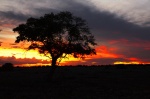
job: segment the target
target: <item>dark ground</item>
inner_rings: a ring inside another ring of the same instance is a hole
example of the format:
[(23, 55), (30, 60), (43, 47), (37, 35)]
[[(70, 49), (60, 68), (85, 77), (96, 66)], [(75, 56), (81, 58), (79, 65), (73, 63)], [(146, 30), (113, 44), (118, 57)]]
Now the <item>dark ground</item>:
[(148, 66), (139, 66), (117, 67), (110, 67), (106, 66), (108, 67), (59, 67), (57, 68), (54, 76), (53, 81), (50, 82), (48, 78), (49, 76), (50, 67), (26, 68), (16, 68), (12, 71), (4, 72), (0, 71), (0, 99), (150, 99), (150, 67)]

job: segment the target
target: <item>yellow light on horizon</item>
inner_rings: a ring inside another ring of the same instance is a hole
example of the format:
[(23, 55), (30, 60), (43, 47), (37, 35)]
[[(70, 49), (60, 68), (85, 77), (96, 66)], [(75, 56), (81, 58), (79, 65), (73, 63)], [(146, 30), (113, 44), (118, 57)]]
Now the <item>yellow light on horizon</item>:
[[(39, 54), (37, 50), (32, 50), (26, 51), (25, 49), (17, 48), (0, 48), (0, 57), (15, 57), (17, 59), (23, 59), (27, 58), (32, 60), (33, 59), (38, 59), (42, 61), (43, 61), (45, 60), (50, 62), (51, 60), (51, 59), (43, 55)], [(60, 62), (60, 66), (62, 64), (66, 64), (66, 66), (68, 62), (75, 61), (73, 62), (82, 61), (79, 59), (75, 58), (70, 55), (66, 56), (69, 58), (64, 58), (60, 61), (59, 60), (59, 58), (57, 62), (59, 63)], [(38, 64), (31, 64), (25, 63), (23, 64), (18, 65), (20, 66), (24, 66), (29, 67), (34, 66), (49, 65), (51, 64), (45, 64), (41, 63), (43, 64), (36, 63)]]
[(0, 56), (9, 57), (10, 57), (14, 56), (16, 59), (21, 58), (30, 58), (30, 59), (34, 58), (39, 59), (48, 60), (48, 58), (39, 54), (37, 51), (33, 50), (27, 51), (23, 49), (15, 48), (10, 48), (12, 49), (8, 48), (0, 48)]
[(118, 61), (113, 63), (116, 65), (119, 64), (140, 64), (140, 62), (124, 62)]

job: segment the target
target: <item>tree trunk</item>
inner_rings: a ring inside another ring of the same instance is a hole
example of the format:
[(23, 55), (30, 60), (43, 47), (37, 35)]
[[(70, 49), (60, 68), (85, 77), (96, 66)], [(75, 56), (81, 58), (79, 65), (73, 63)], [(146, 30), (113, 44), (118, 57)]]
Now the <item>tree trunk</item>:
[(50, 81), (52, 81), (57, 65), (56, 64), (57, 59), (53, 58), (52, 59), (51, 67), (50, 74)]
[(51, 66), (54, 66), (55, 68), (56, 64), (57, 59), (56, 58), (52, 58), (52, 62)]

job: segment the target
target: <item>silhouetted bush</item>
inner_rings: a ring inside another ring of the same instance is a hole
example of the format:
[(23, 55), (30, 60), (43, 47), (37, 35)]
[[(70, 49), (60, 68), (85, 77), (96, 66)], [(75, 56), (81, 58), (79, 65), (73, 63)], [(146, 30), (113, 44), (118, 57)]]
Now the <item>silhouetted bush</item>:
[(115, 66), (117, 67), (115, 68), (120, 69), (127, 69), (127, 65), (121, 64), (119, 64)]
[(1, 70), (4, 71), (12, 71), (14, 67), (15, 66), (11, 63), (6, 63), (2, 65)]
[(82, 67), (82, 65), (81, 65), (77, 65), (75, 66)]

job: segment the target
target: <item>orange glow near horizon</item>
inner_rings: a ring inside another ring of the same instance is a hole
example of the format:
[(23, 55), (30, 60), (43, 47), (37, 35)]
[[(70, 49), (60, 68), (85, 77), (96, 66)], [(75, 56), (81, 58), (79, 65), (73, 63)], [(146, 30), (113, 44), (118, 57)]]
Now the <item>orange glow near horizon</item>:
[(40, 66), (49, 66), (50, 64), (37, 63), (35, 64), (20, 64), (19, 67), (27, 67)]
[(119, 64), (150, 64), (150, 62), (139, 62), (137, 61), (125, 62), (118, 61), (113, 63), (116, 65)]
[[(120, 55), (113, 53), (113, 51), (117, 51), (117, 48), (110, 48), (104, 45), (102, 46), (100, 46), (96, 47), (97, 55), (87, 56), (85, 59), (85, 60), (78, 59), (71, 56), (71, 55), (66, 58), (61, 60), (60, 65), (68, 65), (73, 64), (74, 66), (75, 62), (77, 64), (84, 63), (88, 64), (89, 61), (89, 65), (95, 64), (98, 63), (94, 61), (92, 62), (89, 60), (94, 59), (92, 60), (96, 59), (100, 59), (103, 58), (108, 59), (106, 58), (110, 59), (109, 58), (113, 59), (118, 58), (123, 58), (129, 60), (129, 62), (125, 62), (121, 61), (114, 62), (114, 64), (141, 64), (142, 62), (138, 59), (134, 57), (128, 58), (128, 59), (123, 57), (125, 56), (121, 55)], [(3, 46), (1, 46), (0, 51), (0, 57), (15, 57), (19, 62), (19, 59), (23, 59), (40, 60), (42, 61), (38, 63), (26, 63), (20, 64), (20, 66), (24, 66), (28, 67), (35, 66), (41, 66), (50, 65), (51, 59), (48, 59), (50, 58), (43, 56), (45, 55), (40, 55), (37, 50), (32, 50), (26, 51), (25, 49), (19, 48), (3, 48)], [(45, 60), (48, 62), (41, 62)], [(49, 63), (49, 64), (46, 63), (50, 62)], [(59, 63), (59, 58), (58, 61)], [(99, 63), (98, 65), (100, 65)]]
[(0, 48), (0, 56), (9, 57), (15, 56), (13, 57), (18, 58), (28, 58), (33, 59), (31, 58), (42, 59), (46, 60), (49, 58), (40, 55), (39, 53), (38, 55), (38, 52), (33, 50), (27, 51), (22, 49), (16, 48), (10, 48), (12, 49), (8, 48)]
[(113, 47), (109, 48), (107, 46), (103, 45), (101, 46), (96, 47), (97, 55), (94, 57), (101, 58), (117, 58), (122, 57), (124, 56), (120, 55), (114, 53), (112, 52), (117, 50), (118, 49)]
[(139, 62), (124, 62), (118, 61), (113, 63), (116, 65), (119, 64), (142, 64)]
[[(19, 48), (0, 48), (0, 57), (14, 57), (17, 59), (15, 60), (24, 59), (32, 59), (30, 60), (35, 59), (37, 59), (43, 61), (45, 60), (50, 62), (51, 61), (51, 59), (43, 55), (39, 54), (37, 50), (31, 50), (27, 51), (23, 49)], [(66, 65), (67, 65), (67, 61), (78, 61), (81, 59), (74, 58), (70, 56), (67, 56), (70, 58), (66, 58), (61, 60), (61, 64)], [(21, 64), (18, 66), (28, 66), (26, 67), (35, 66), (39, 66), (43, 65), (41, 66), (50, 65), (50, 63), (49, 64), (45, 63), (47, 64), (42, 63), (30, 64), (32, 63), (28, 64), (28, 63), (26, 64)], [(59, 63), (59, 58), (58, 61)]]

